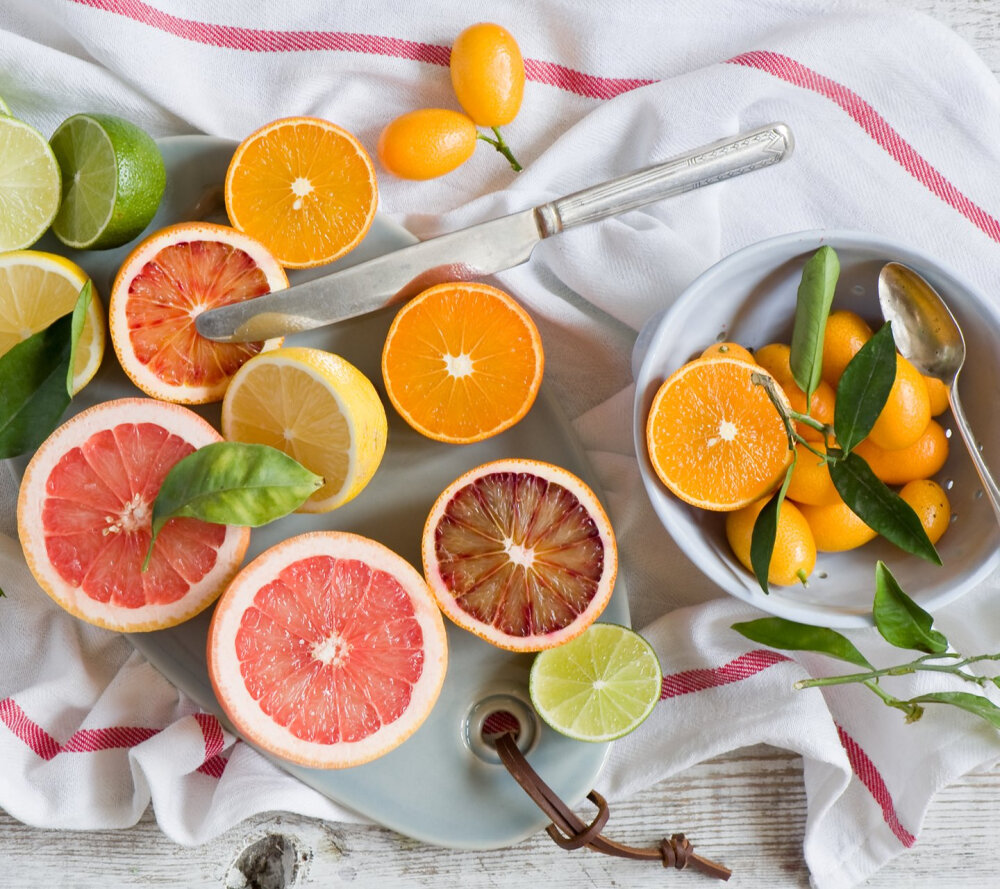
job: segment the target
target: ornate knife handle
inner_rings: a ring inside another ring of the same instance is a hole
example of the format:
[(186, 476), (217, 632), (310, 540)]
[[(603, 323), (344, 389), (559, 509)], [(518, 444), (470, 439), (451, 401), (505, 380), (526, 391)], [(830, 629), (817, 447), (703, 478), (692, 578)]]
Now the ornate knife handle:
[(643, 206), (666, 197), (678, 194), (778, 163), (793, 153), (794, 140), (790, 129), (784, 123), (775, 123), (731, 138), (720, 140), (664, 162), (574, 193), (537, 208), (541, 228), (547, 236), (571, 227), (591, 222)]

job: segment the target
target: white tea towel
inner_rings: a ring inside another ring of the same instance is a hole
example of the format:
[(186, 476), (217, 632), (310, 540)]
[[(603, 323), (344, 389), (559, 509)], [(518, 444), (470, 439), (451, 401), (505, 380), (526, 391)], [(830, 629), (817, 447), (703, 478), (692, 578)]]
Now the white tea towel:
[[(932, 711), (911, 727), (862, 688), (793, 693), (792, 682), (829, 665), (763, 650), (728, 629), (759, 612), (722, 594), (693, 567), (656, 520), (641, 486), (631, 435), (631, 349), (638, 329), (707, 267), (738, 248), (773, 235), (812, 228), (860, 229), (902, 240), (939, 257), (985, 293), (995, 293), (1000, 262), (1000, 89), (994, 77), (958, 37), (926, 18), (871, 3), (715, 0), (635, 0), (629, 4), (479, 0), (367, 5), (206, 0), (7, 0), (0, 9), (0, 92), (16, 114), (49, 133), (66, 117), (83, 109), (124, 115), (156, 135), (199, 131), (237, 139), (278, 116), (313, 114), (343, 124), (373, 150), (382, 126), (397, 115), (422, 106), (456, 107), (445, 62), (454, 35), (475, 21), (498, 21), (514, 33), (527, 60), (528, 81), (522, 111), (504, 133), (526, 169), (517, 176), (485, 145), (463, 168), (437, 181), (408, 183), (382, 175), (380, 209), (423, 238), (538, 203), (775, 119), (789, 123), (798, 139), (794, 161), (568, 233), (539, 247), (530, 264), (500, 276), (539, 321), (547, 351), (546, 377), (570, 417), (601, 480), (619, 541), (634, 623), (657, 647), (665, 670), (664, 699), (641, 729), (616, 745), (599, 788), (617, 799), (721, 751), (765, 741), (803, 754), (808, 804), (805, 855), (817, 888), (855, 886), (916, 840), (929, 801), (939, 786), (1000, 756), (1000, 737), (975, 718)], [(0, 682), (0, 752), (6, 764), (0, 805), (29, 824), (79, 829), (131, 825), (151, 800), (164, 832), (182, 843), (203, 842), (249, 814), (277, 808), (338, 820), (356, 817), (288, 777), (226, 734), (138, 657), (120, 636), (88, 627), (57, 610), (32, 582), (13, 538), (0, 546), (0, 644), (6, 655)], [(1000, 620), (989, 603), (999, 584), (995, 576), (937, 618), (959, 650), (987, 651), (1000, 643)], [(0, 528), (13, 535), (14, 480), (0, 478)], [(873, 659), (890, 657), (873, 630), (850, 634)]]

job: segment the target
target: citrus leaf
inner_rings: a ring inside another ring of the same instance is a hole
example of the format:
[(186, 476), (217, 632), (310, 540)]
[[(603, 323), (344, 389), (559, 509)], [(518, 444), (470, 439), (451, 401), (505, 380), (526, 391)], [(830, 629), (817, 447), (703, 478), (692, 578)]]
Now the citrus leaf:
[(917, 555), (937, 565), (941, 564), (940, 557), (927, 535), (919, 519), (911, 507), (874, 475), (867, 463), (857, 454), (851, 453), (829, 464), (831, 477), (838, 492), (847, 505), (870, 527), (904, 551)]
[(942, 653), (948, 650), (948, 642), (945, 636), (932, 628), (933, 618), (910, 598), (902, 589), (885, 564), (880, 559), (876, 566), (876, 590), (874, 599), (873, 612), (876, 627), (886, 641), (899, 648), (921, 651), (927, 653)]
[(166, 522), (175, 517), (189, 517), (212, 523), (256, 527), (277, 519), (293, 511), (323, 484), (323, 479), (308, 470), (292, 458), (277, 449), (264, 445), (235, 442), (217, 442), (198, 449), (174, 465), (165, 477), (152, 508), (152, 536), (143, 569), (148, 566), (156, 538)]
[(0, 358), (0, 460), (13, 457), (36, 449), (56, 426), (70, 401), (66, 383), (70, 365), (72, 316), (67, 313), (45, 329), (18, 343)]
[(950, 704), (975, 715), (985, 720), (1000, 730), (1000, 708), (984, 697), (966, 692), (934, 692), (913, 698), (908, 703), (914, 704), (935, 703)]
[(756, 517), (752, 531), (750, 557), (754, 573), (764, 593), (769, 595), (768, 579), (770, 563), (775, 543), (780, 508), (789, 486), (795, 463), (794, 457), (787, 470), (782, 484), (778, 492), (761, 510)]
[(874, 668), (855, 646), (846, 637), (832, 629), (803, 624), (778, 617), (772, 617), (733, 624), (732, 628), (750, 640), (778, 649), (810, 651), (827, 655), (870, 670)]
[(806, 405), (810, 404), (812, 395), (818, 386), (821, 378), (823, 344), (826, 325), (840, 270), (839, 259), (834, 249), (823, 245), (805, 264), (797, 294), (797, 301), (790, 350), (790, 366), (795, 383), (806, 393)]
[(888, 398), (895, 379), (897, 362), (895, 345), (891, 329), (891, 323), (887, 322), (862, 347), (845, 368), (838, 384), (835, 405), (834, 430), (838, 444), (845, 453), (850, 451), (869, 434)]
[(76, 356), (78, 344), (87, 319), (87, 313), (92, 297), (92, 284), (89, 278), (82, 287), (72, 313), (70, 351), (66, 381), (67, 391), (72, 399), (74, 392), (74, 373), (76, 362)]

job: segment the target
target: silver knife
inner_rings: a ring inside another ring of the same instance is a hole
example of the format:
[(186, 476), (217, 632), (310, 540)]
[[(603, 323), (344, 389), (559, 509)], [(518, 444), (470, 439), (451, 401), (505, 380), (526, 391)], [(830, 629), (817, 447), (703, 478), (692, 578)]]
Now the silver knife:
[(308, 330), (365, 314), (410, 297), (437, 283), (481, 278), (526, 262), (539, 242), (566, 229), (612, 216), (675, 195), (778, 163), (791, 154), (794, 142), (790, 129), (780, 122), (706, 145), (666, 161), (529, 209), (421, 242), (283, 290), (203, 312), (196, 319), (197, 332), (210, 339), (227, 342), (257, 341)]

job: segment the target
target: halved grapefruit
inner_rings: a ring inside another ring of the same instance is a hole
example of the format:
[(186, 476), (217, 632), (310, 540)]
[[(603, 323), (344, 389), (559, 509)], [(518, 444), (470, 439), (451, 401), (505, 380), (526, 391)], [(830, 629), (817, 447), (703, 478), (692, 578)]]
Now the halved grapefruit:
[(189, 518), (172, 518), (161, 531), (147, 572), (140, 570), (150, 542), (151, 507), (165, 475), (175, 463), (199, 447), (222, 439), (213, 427), (187, 408), (143, 398), (125, 398), (98, 404), (72, 417), (43, 442), (25, 470), (17, 502), (18, 531), (28, 564), (39, 585), (62, 607), (88, 622), (125, 632), (161, 629), (189, 619), (212, 603), (239, 568), (249, 541), (249, 529), (212, 524)]
[(111, 292), (108, 319), (112, 342), (122, 368), (139, 389), (156, 398), (177, 403), (207, 403), (221, 399), (233, 374), (248, 358), (281, 344), (280, 339), (251, 343), (219, 343), (200, 336), (194, 322), (200, 312), (288, 287), (286, 273), (264, 246), (249, 236), (228, 227), (204, 222), (189, 222), (169, 226), (154, 233), (136, 247), (121, 266)]
[(421, 575), (399, 556), (378, 542), (347, 532), (318, 531), (289, 538), (264, 552), (238, 574), (216, 606), (210, 629), (207, 652), (210, 677), (219, 702), (236, 729), (253, 744), (284, 759), (315, 768), (342, 768), (358, 765), (385, 754), (407, 739), (428, 716), (440, 691), (447, 666), (447, 645), (443, 621)]
[(462, 475), (439, 496), (430, 513), (423, 532), (422, 551), (425, 576), (441, 609), (452, 621), (493, 644), (514, 651), (539, 651), (565, 642), (583, 632), (602, 613), (612, 593), (617, 570), (617, 546), (611, 525), (594, 492), (576, 476), (558, 466), (533, 460), (507, 459), (481, 465)]

